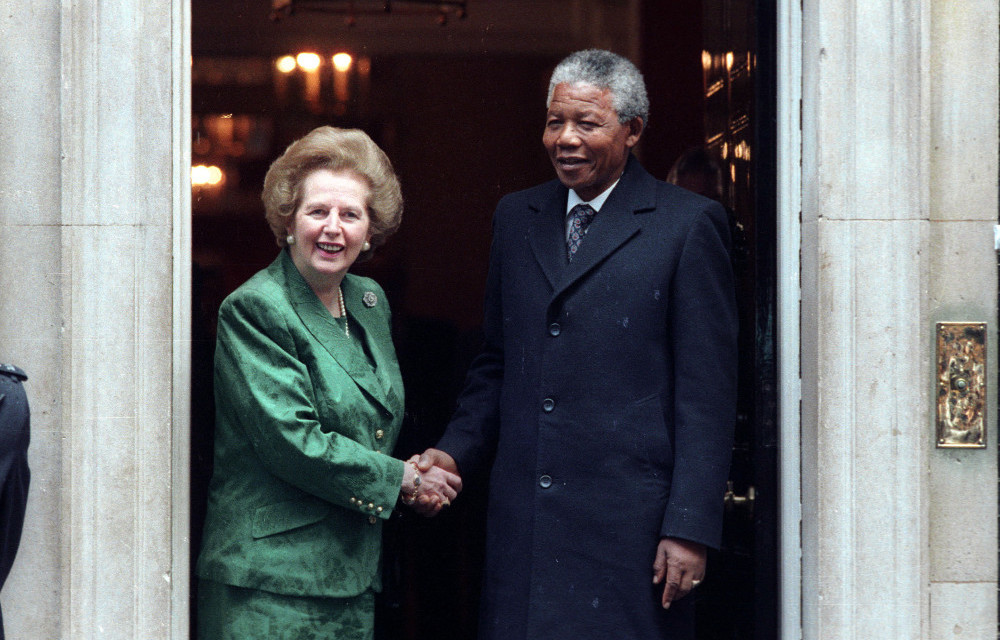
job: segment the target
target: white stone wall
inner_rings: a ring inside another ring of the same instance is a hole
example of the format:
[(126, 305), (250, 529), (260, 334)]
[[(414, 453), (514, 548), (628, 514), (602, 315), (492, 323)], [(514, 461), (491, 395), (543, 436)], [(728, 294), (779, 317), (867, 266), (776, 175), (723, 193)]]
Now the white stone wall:
[(33, 474), (26, 526), (18, 559), (1, 596), (8, 638), (165, 638), (182, 631), (171, 615), (187, 584), (174, 585), (172, 564), (187, 561), (173, 551), (173, 473), (182, 460), (174, 457), (174, 357), (186, 347), (175, 342), (175, 257), (184, 264), (183, 245), (175, 241), (188, 162), (180, 151), (188, 136), (183, 79), (186, 69), (186, 2), (93, 1), (10, 3), (0, 14), (0, 111), (0, 302), (0, 360), (14, 362), (29, 371), (28, 392), (33, 414), (30, 459)]
[[(997, 255), (994, 250), (993, 227), (998, 223), (998, 125), (998, 4), (996, 0), (970, 0), (962, 3), (934, 2), (930, 5), (928, 89), (930, 114), (929, 204), (931, 225), (928, 305), (932, 320), (984, 320), (989, 322), (990, 388), (995, 391), (1000, 383), (997, 365)], [(929, 459), (929, 638), (937, 639), (997, 638), (997, 445), (1000, 435), (995, 393), (987, 410), (988, 447), (987, 451), (932, 450)]]
[[(997, 268), (992, 229), (997, 220), (997, 0), (955, 3), (924, 0), (808, 0), (803, 4), (802, 424), (803, 638), (996, 638), (997, 609), (997, 504), (996, 393), (989, 396), (989, 449), (957, 452), (936, 449), (933, 425), (933, 330), (935, 321), (988, 321), (990, 345), (997, 341)], [(996, 390), (996, 349), (990, 350), (989, 378)]]

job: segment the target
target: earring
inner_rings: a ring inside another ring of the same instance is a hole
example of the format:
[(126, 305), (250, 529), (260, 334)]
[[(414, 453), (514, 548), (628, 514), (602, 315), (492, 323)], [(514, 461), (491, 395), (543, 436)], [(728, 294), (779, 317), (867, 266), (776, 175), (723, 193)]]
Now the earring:
[(368, 251), (371, 249), (371, 245), (367, 240), (363, 243), (362, 247), (362, 251)]
[(294, 235), (290, 234), (289, 233), (286, 237), (286, 244), (289, 245), (294, 245), (295, 243), (295, 239)]

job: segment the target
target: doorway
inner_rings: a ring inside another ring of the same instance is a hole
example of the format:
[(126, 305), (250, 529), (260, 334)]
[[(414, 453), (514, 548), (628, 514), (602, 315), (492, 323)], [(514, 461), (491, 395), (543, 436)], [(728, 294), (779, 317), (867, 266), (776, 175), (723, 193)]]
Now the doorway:
[[(742, 321), (740, 417), (723, 551), (710, 559), (709, 579), (700, 590), (701, 638), (777, 638), (777, 472), (776, 401), (773, 3), (762, 0), (680, 0), (667, 15), (655, 2), (576, 2), (528, 3), (511, 0), (469, 4), (469, 19), (428, 30), (418, 15), (345, 25), (342, 17), (296, 14), (274, 24), (257, 2), (192, 0), (192, 163), (206, 168), (206, 181), (193, 191), (192, 563), (197, 556), (212, 449), (211, 363), (217, 307), (228, 293), (272, 260), (277, 250), (264, 220), (258, 192), (268, 165), (287, 144), (319, 124), (364, 128), (388, 153), (402, 179), (406, 206), (402, 230), (360, 271), (380, 281), (393, 308), (395, 339), (407, 389), (407, 422), (395, 454), (401, 458), (434, 444), (447, 422), (467, 365), (476, 352), (492, 210), (501, 195), (551, 179), (551, 168), (539, 144), (547, 79), (553, 65), (569, 51), (594, 46), (614, 49), (636, 60), (647, 78), (653, 110), (639, 154), (646, 168), (665, 179), (675, 159), (691, 147), (706, 146), (724, 173), (722, 200), (732, 211)], [(386, 538), (386, 592), (379, 603), (380, 636), (386, 638), (475, 638), (485, 502), (482, 483), (466, 482), (469, 487), (450, 512), (431, 521), (405, 516), (389, 523)], [(342, 77), (279, 72), (274, 65), (280, 57), (306, 50), (329, 55), (343, 49), (353, 54), (354, 67)], [(579, 24), (556, 27), (561, 12), (550, 8), (574, 5)], [(469, 38), (477, 12), (489, 13), (489, 27)], [(537, 25), (554, 22), (549, 35)]]

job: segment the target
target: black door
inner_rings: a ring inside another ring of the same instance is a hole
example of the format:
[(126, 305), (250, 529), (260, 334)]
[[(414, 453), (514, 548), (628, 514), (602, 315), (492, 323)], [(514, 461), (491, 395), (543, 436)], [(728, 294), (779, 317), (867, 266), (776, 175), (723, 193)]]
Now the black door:
[(730, 209), (733, 234), (733, 259), (741, 324), (738, 416), (722, 549), (710, 557), (709, 577), (700, 594), (699, 639), (772, 639), (778, 637), (778, 602), (777, 559), (778, 540), (776, 303), (775, 48), (776, 15), (773, 0), (704, 0), (704, 76), (705, 144), (722, 169), (722, 201)]

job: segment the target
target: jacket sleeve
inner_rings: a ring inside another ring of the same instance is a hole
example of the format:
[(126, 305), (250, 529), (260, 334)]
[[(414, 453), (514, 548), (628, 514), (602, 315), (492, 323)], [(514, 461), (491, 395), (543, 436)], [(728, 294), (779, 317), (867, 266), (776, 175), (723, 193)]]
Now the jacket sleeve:
[(492, 459), (496, 448), (500, 417), (500, 401), (504, 370), (503, 314), (501, 289), (502, 235), (499, 222), (502, 202), (494, 215), (491, 248), (484, 303), (484, 344), (480, 353), (471, 364), (464, 387), (457, 401), (457, 408), (447, 429), (437, 446), (455, 459), (461, 473), (466, 476), (481, 473)]
[[(352, 404), (346, 391), (340, 413), (334, 416), (332, 428), (324, 428), (318, 415), (315, 394), (324, 391), (315, 387), (288, 325), (288, 314), (279, 313), (271, 300), (250, 296), (227, 300), (220, 311), (215, 365), (216, 401), (219, 411), (228, 413), (230, 419), (226, 422), (243, 431), (254, 452), (267, 470), (276, 477), (304, 491), (346, 508), (355, 510), (359, 500), (379, 506), (377, 514), (387, 519), (398, 496), (403, 474), (403, 462), (374, 451), (338, 431), (358, 428), (358, 423), (378, 423), (382, 419), (376, 410), (360, 402)], [(353, 384), (345, 372), (344, 384)]]
[(660, 535), (685, 539), (717, 547), (721, 539), (724, 486), (729, 470), (736, 410), (737, 344), (738, 323), (733, 278), (728, 249), (728, 229), (724, 209), (714, 204), (693, 219), (684, 241), (671, 292), (668, 342), (673, 352), (674, 370), (674, 464), (670, 494)]

